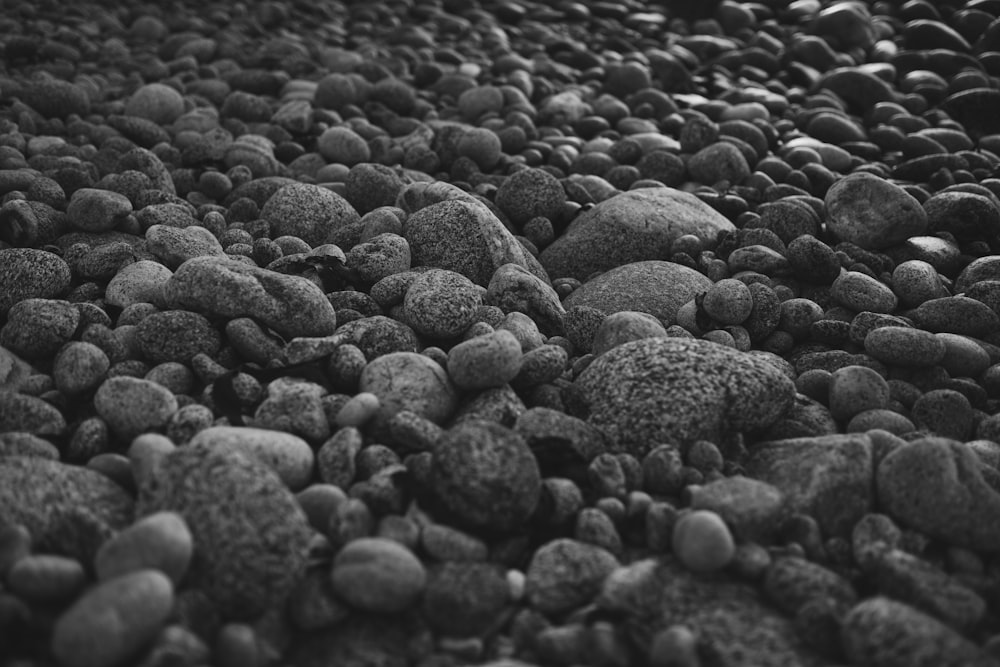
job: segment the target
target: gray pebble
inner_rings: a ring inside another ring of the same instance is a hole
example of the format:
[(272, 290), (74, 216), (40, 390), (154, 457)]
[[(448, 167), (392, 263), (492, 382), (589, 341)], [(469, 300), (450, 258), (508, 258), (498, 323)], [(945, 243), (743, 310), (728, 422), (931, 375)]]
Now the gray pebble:
[(840, 304), (858, 312), (867, 311), (882, 313), (889, 313), (894, 312), (898, 304), (898, 299), (891, 289), (876, 279), (862, 273), (853, 271), (845, 271), (833, 282), (830, 292), (832, 297)]
[(548, 614), (561, 614), (586, 605), (599, 593), (608, 575), (619, 566), (618, 560), (609, 552), (603, 548), (570, 539), (560, 538), (548, 543), (536, 551), (526, 571), (526, 595), (530, 603), (541, 612)]
[(108, 424), (112, 431), (123, 440), (128, 441), (144, 432), (153, 431), (164, 427), (169, 419), (178, 408), (177, 399), (168, 389), (149, 381), (127, 376), (110, 377), (102, 383), (94, 397), (94, 406), (98, 413)]
[(513, 334), (505, 330), (501, 330), (482, 336), (478, 336), (454, 346), (448, 353), (447, 368), (449, 375), (456, 386), (462, 389), (482, 389), (501, 386), (513, 380), (520, 370), (523, 357), (520, 344)]
[(6, 315), (13, 305), (26, 299), (33, 298), (51, 299), (64, 293), (70, 288), (71, 274), (70, 268), (62, 258), (55, 254), (46, 251), (29, 248), (0, 248), (0, 315)]
[(455, 338), (474, 323), (478, 308), (482, 302), (481, 292), (468, 278), (458, 273), (439, 269), (424, 272), (418, 275), (410, 285), (404, 298), (403, 305), (408, 323), (419, 333), (438, 339)]
[(84, 393), (96, 387), (101, 381), (110, 366), (110, 362), (103, 350), (90, 343), (75, 341), (69, 343), (61, 349), (54, 362), (52, 375), (57, 389), (69, 395)]
[(73, 193), (66, 210), (67, 217), (69, 224), (81, 230), (94, 233), (108, 231), (115, 228), (123, 218), (133, 212), (132, 203), (123, 195), (112, 191), (89, 188), (80, 188)]
[(200, 314), (184, 310), (171, 310), (149, 314), (137, 325), (136, 336), (144, 358), (153, 363), (174, 362), (189, 363), (194, 356), (201, 353), (214, 356), (222, 346), (222, 337), (206, 318)]
[(53, 356), (61, 347), (73, 337), (80, 320), (80, 311), (67, 301), (36, 298), (30, 298), (21, 301), (12, 307), (8, 313), (7, 322), (0, 330), (0, 345), (27, 360), (40, 359)]

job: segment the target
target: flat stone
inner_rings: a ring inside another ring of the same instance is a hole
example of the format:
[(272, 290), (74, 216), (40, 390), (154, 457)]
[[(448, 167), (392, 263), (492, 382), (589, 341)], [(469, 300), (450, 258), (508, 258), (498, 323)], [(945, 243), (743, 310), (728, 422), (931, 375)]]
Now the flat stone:
[(584, 281), (594, 273), (645, 260), (655, 260), (668, 256), (673, 241), (684, 235), (694, 235), (706, 243), (713, 243), (721, 230), (736, 231), (731, 222), (692, 194), (665, 187), (661, 188), (641, 188), (612, 197), (577, 217), (565, 232), (541, 253), (539, 260), (552, 278), (571, 277)]
[(336, 327), (335, 311), (319, 287), (305, 278), (287, 275), (249, 265), (235, 260), (212, 257), (198, 257), (184, 262), (164, 286), (164, 300), (173, 307), (191, 310), (214, 316), (233, 317), (252, 316), (287, 337), (332, 335)]

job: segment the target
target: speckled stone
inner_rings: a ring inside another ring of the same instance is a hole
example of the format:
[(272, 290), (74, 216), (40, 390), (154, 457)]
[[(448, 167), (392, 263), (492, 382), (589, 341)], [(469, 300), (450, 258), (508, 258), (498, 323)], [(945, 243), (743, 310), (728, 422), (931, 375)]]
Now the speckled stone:
[(66, 211), (69, 224), (84, 231), (93, 232), (109, 231), (119, 224), (124, 217), (133, 211), (133, 206), (129, 199), (123, 195), (112, 191), (89, 188), (81, 188), (73, 193)]
[(476, 321), (479, 307), (482, 303), (481, 291), (464, 275), (448, 270), (438, 270), (423, 271), (413, 280), (403, 299), (403, 305), (406, 321), (419, 333), (435, 339), (447, 339), (456, 337)]
[(224, 617), (237, 620), (252, 619), (284, 602), (296, 581), (304, 573), (311, 530), (294, 496), (268, 467), (237, 452), (214, 450), (209, 446), (188, 444), (165, 456), (156, 473), (141, 487), (136, 509), (138, 517), (162, 511), (175, 511), (183, 517), (194, 538), (195, 556), (186, 579), (187, 584), (205, 592)]
[(567, 199), (564, 188), (556, 178), (544, 170), (529, 168), (517, 172), (506, 178), (497, 191), (495, 200), (498, 207), (517, 225), (521, 226), (532, 218), (540, 216), (552, 219)]
[(127, 376), (115, 376), (104, 381), (98, 389), (94, 397), (94, 406), (98, 413), (108, 424), (114, 434), (127, 441), (145, 432), (156, 430), (163, 427), (178, 408), (177, 398), (169, 390), (151, 381)]
[(60, 348), (72, 338), (80, 322), (80, 311), (69, 302), (60, 300), (32, 298), (18, 302), (9, 310), (7, 323), (0, 329), (0, 344), (26, 360), (33, 360), (52, 357)]
[(31, 535), (34, 548), (43, 550), (61, 547), (54, 552), (85, 559), (88, 563), (98, 545), (94, 544), (92, 552), (83, 541), (75, 544), (74, 535), (65, 533), (67, 517), (78, 508), (85, 508), (91, 520), (102, 526), (105, 532), (123, 529), (133, 520), (133, 500), (127, 492), (107, 477), (95, 471), (37, 457), (0, 457), (0, 519), (3, 523), (24, 525)]
[(318, 286), (304, 278), (287, 275), (245, 264), (235, 260), (211, 257), (200, 257), (186, 261), (170, 278), (163, 287), (165, 301), (174, 308), (190, 310), (216, 316), (230, 317), (253, 316), (285, 336), (320, 336), (332, 334), (337, 325), (334, 309)]
[(105, 298), (108, 303), (114, 306), (125, 308), (136, 303), (160, 303), (162, 299), (162, 290), (173, 274), (171, 270), (159, 262), (148, 260), (141, 260), (122, 267), (110, 281), (105, 291)]
[(870, 331), (864, 338), (865, 351), (873, 358), (888, 364), (912, 367), (926, 367), (933, 366), (941, 362), (945, 355), (946, 349), (945, 344), (933, 334), (922, 329), (894, 326), (884, 326)]
[(198, 354), (215, 355), (222, 345), (222, 338), (218, 330), (202, 315), (184, 310), (173, 310), (153, 313), (142, 319), (137, 326), (136, 333), (139, 348), (146, 359), (155, 364), (166, 362), (177, 362), (189, 364), (192, 358)]
[(926, 301), (912, 311), (911, 317), (918, 326), (931, 332), (944, 332), (976, 337), (982, 337), (1000, 329), (1000, 316), (983, 302), (964, 296), (947, 296)]
[(762, 481), (740, 476), (734, 476), (716, 480), (702, 486), (691, 487), (691, 508), (709, 510), (719, 515), (731, 529), (735, 537), (745, 541), (767, 543), (780, 527), (788, 511), (783, 493), (777, 487)]
[(744, 464), (746, 474), (776, 487), (785, 495), (790, 511), (809, 515), (815, 518), (825, 533), (831, 535), (849, 535), (855, 523), (874, 506), (872, 443), (866, 434), (831, 435), (788, 439), (756, 444)]
[(148, 228), (146, 232), (147, 249), (170, 269), (175, 269), (189, 259), (196, 257), (206, 256), (225, 257), (224, 249), (215, 236), (208, 230), (203, 227), (191, 226), (183, 229), (165, 225), (157, 224)]
[(411, 265), (411, 254), (409, 245), (405, 238), (393, 233), (382, 233), (352, 247), (346, 255), (346, 265), (357, 272), (360, 279), (374, 284), (387, 276), (409, 270)]
[(167, 125), (173, 122), (184, 113), (184, 102), (180, 93), (172, 87), (159, 83), (150, 83), (140, 88), (130, 97), (125, 106), (125, 115), (145, 118), (161, 125)]
[(714, 243), (719, 231), (736, 229), (729, 220), (693, 195), (671, 188), (641, 188), (612, 197), (577, 217), (563, 234), (540, 254), (539, 260), (552, 278), (570, 277), (584, 281), (594, 272), (612, 269), (626, 264), (668, 257), (673, 240), (685, 235), (693, 235), (707, 243)]
[(0, 431), (4, 432), (13, 431), (25, 432), (41, 436), (52, 435), (61, 435), (65, 430), (67, 425), (65, 419), (58, 409), (49, 403), (39, 398), (9, 391), (1, 391), (0, 396)]
[(764, 592), (771, 601), (788, 614), (794, 615), (811, 599), (822, 597), (828, 598), (848, 607), (856, 601), (857, 594), (850, 582), (845, 578), (821, 565), (802, 558), (781, 557), (774, 560), (765, 573), (763, 583)]
[(328, 243), (339, 243), (335, 236), (338, 230), (360, 223), (360, 215), (346, 199), (330, 190), (316, 185), (301, 183), (293, 183), (280, 188), (269, 198), (260, 211), (260, 217), (270, 224), (273, 239), (287, 235), (300, 238), (313, 247)]
[(471, 390), (499, 387), (513, 380), (520, 370), (523, 357), (520, 343), (513, 334), (505, 330), (501, 330), (469, 339), (453, 347), (448, 354), (447, 369), (450, 377), (457, 387)]
[(884, 511), (902, 524), (952, 544), (986, 552), (1000, 551), (1000, 533), (993, 529), (1000, 520), (1000, 495), (984, 478), (979, 460), (975, 453), (965, 445), (953, 440), (932, 437), (918, 440), (894, 449), (879, 463), (876, 482), (879, 502)]
[(519, 265), (510, 263), (501, 266), (494, 272), (487, 286), (485, 303), (499, 307), (504, 313), (519, 312), (528, 315), (537, 325), (540, 331), (547, 335), (559, 335), (563, 333), (563, 320), (565, 312), (558, 295), (550, 285)]
[(548, 543), (536, 551), (526, 571), (525, 594), (534, 607), (546, 614), (559, 614), (571, 611), (588, 603), (600, 592), (606, 577), (619, 566), (618, 560), (608, 551), (600, 547), (571, 539), (561, 538)]
[(848, 241), (868, 250), (882, 249), (902, 242), (912, 236), (922, 235), (927, 228), (927, 215), (917, 200), (899, 186), (869, 173), (856, 172), (837, 181), (827, 192), (824, 202), (829, 216), (828, 227), (841, 240)]
[(494, 563), (476, 562), (446, 562), (429, 570), (427, 585), (421, 600), (421, 613), (431, 627), (449, 637), (464, 637), (480, 635), (487, 630), (502, 617), (503, 611), (510, 601), (509, 585), (502, 569)]
[(260, 428), (224, 426), (213, 426), (196, 433), (189, 442), (190, 445), (204, 445), (216, 451), (231, 451), (241, 453), (258, 461), (274, 471), (292, 491), (299, 491), (308, 484), (312, 477), (315, 457), (312, 449), (304, 440), (290, 433)]
[(496, 269), (508, 263), (515, 263), (548, 283), (549, 277), (534, 258), (524, 248), (485, 205), (478, 202), (453, 199), (430, 204), (412, 213), (403, 223), (403, 236), (409, 241), (413, 266), (429, 266), (453, 271), (462, 274), (477, 284), (487, 286)]
[(648, 313), (658, 318), (664, 326), (674, 325), (679, 308), (712, 286), (712, 281), (694, 269), (670, 262), (658, 260), (650, 260), (623, 265), (603, 273), (572, 292), (563, 302), (564, 308), (585, 307), (593, 308), (607, 315), (623, 311), (634, 311)]
[(434, 498), (462, 524), (470, 528), (504, 532), (514, 530), (523, 525), (536, 509), (541, 496), (541, 477), (537, 462), (525, 441), (517, 432), (492, 422), (471, 420), (460, 423), (444, 433), (434, 448), (429, 483)]
[(966, 667), (972, 665), (985, 667), (991, 663), (978, 646), (944, 624), (904, 603), (879, 595), (858, 603), (844, 617), (841, 630), (842, 645), (847, 658), (854, 664), (863, 664), (875, 667), (901, 667), (915, 665), (932, 665), (944, 667)]
[(641, 457), (657, 443), (684, 442), (705, 439), (715, 442), (735, 431), (763, 429), (777, 421), (791, 406), (795, 395), (794, 383), (766, 359), (705, 341), (671, 338), (650, 338), (623, 344), (601, 356), (580, 375), (575, 384), (588, 411), (588, 421), (606, 434), (615, 449)]
[(360, 391), (372, 393), (378, 397), (380, 406), (375, 418), (376, 425), (386, 425), (393, 415), (402, 410), (408, 410), (441, 425), (454, 411), (458, 402), (457, 393), (444, 368), (427, 356), (413, 352), (404, 351), (385, 354), (374, 359), (366, 365), (360, 377), (359, 386)]
[(70, 266), (58, 255), (46, 251), (29, 248), (0, 248), (0, 315), (6, 315), (12, 306), (18, 302), (30, 298), (41, 298), (50, 299), (61, 295), (69, 289), (71, 278)]

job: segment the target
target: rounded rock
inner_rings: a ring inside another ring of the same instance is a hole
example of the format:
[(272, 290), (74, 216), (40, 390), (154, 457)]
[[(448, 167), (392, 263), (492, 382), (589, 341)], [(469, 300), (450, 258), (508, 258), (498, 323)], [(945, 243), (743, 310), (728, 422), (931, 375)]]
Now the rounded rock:
[(175, 585), (180, 583), (189, 566), (194, 549), (193, 538), (183, 518), (174, 512), (161, 512), (144, 517), (103, 544), (96, 554), (94, 568), (97, 578), (103, 582), (128, 573), (144, 570), (156, 570), (166, 575)]
[(495, 198), (497, 206), (517, 225), (522, 225), (532, 218), (540, 216), (551, 219), (555, 216), (567, 199), (566, 193), (558, 180), (548, 172), (540, 169), (529, 168), (516, 172), (505, 179), (498, 189)]
[(452, 561), (445, 563), (429, 571), (428, 581), (421, 603), (421, 614), (435, 630), (449, 637), (467, 637), (480, 635), (489, 629), (501, 616), (510, 599), (510, 586), (502, 569), (493, 563)]
[(149, 120), (159, 125), (168, 125), (172, 123), (183, 114), (185, 110), (184, 99), (178, 91), (171, 87), (160, 83), (150, 83), (139, 88), (129, 99), (125, 105), (124, 112), (126, 116), (135, 116)]
[(27, 360), (43, 359), (54, 354), (71, 339), (79, 325), (80, 311), (67, 301), (33, 298), (20, 301), (9, 310), (7, 322), (0, 330), (0, 344), (15, 354)]
[(753, 298), (749, 288), (746, 284), (739, 280), (728, 278), (717, 282), (706, 292), (702, 306), (707, 314), (719, 323), (726, 325), (742, 324), (749, 316), (753, 308)]
[(571, 539), (559, 538), (547, 543), (536, 551), (526, 571), (525, 594), (531, 604), (544, 614), (561, 614), (586, 605), (600, 592), (606, 578), (619, 567), (619, 562), (611, 553), (600, 547)]
[(738, 184), (751, 175), (751, 170), (746, 158), (736, 146), (730, 143), (722, 141), (710, 145), (700, 150), (691, 157), (687, 165), (688, 171), (693, 179), (706, 185), (713, 185), (721, 181), (725, 181), (731, 184)]
[(359, 383), (359, 391), (375, 394), (381, 403), (375, 418), (376, 424), (386, 425), (398, 411), (407, 410), (438, 424), (443, 423), (454, 412), (458, 402), (456, 391), (444, 368), (425, 355), (406, 351), (384, 354), (374, 359), (363, 368)]
[(685, 567), (695, 572), (714, 572), (725, 568), (733, 559), (736, 549), (732, 534), (724, 521), (717, 513), (709, 510), (694, 510), (681, 516), (675, 525), (672, 536), (672, 544), (673, 552)]
[(855, 172), (839, 180), (827, 191), (824, 201), (829, 217), (827, 224), (831, 232), (844, 241), (848, 241), (868, 250), (877, 250), (900, 243), (913, 236), (920, 236), (926, 231), (928, 223), (926, 213), (917, 200), (899, 186), (869, 173)]
[(262, 428), (223, 426), (212, 426), (199, 432), (191, 438), (189, 444), (209, 446), (214, 450), (239, 452), (260, 462), (272, 470), (293, 491), (297, 491), (308, 485), (312, 477), (315, 458), (313, 450), (305, 440), (290, 433)]
[(321, 155), (331, 163), (342, 164), (350, 167), (360, 163), (369, 162), (371, 158), (371, 151), (366, 141), (355, 131), (347, 127), (338, 126), (327, 129), (317, 140), (317, 149)]
[(367, 537), (351, 541), (335, 556), (332, 572), (333, 589), (343, 599), (360, 610), (378, 613), (398, 613), (414, 605), (426, 586), (427, 574), (421, 561), (406, 547), (391, 539), (376, 537)]
[(886, 326), (871, 330), (864, 338), (865, 351), (873, 358), (888, 364), (911, 367), (929, 367), (940, 363), (945, 356), (947, 348), (944, 342), (933, 334), (925, 330), (906, 327)]
[(139, 346), (145, 359), (155, 364), (170, 362), (189, 364), (193, 358), (199, 354), (214, 356), (222, 346), (222, 338), (219, 332), (203, 315), (185, 310), (174, 310), (153, 313), (144, 318), (137, 326), (136, 333)]
[(177, 399), (169, 390), (153, 382), (128, 376), (118, 376), (106, 379), (98, 389), (94, 398), (94, 406), (98, 414), (106, 421), (112, 432), (122, 439), (127, 441), (145, 432), (158, 430), (166, 425), (169, 419), (178, 409)]
[(29, 298), (40, 298), (49, 299), (61, 295), (69, 289), (72, 276), (69, 265), (59, 256), (47, 251), (30, 248), (0, 248), (0, 316), (5, 316), (16, 303)]
[(444, 339), (453, 338), (459, 335), (475, 322), (482, 300), (481, 293), (469, 279), (459, 273), (439, 269), (422, 272), (411, 284), (403, 300), (404, 311), (408, 322), (417, 332), (433, 338)]
[(111, 280), (105, 291), (105, 298), (108, 304), (122, 308), (138, 303), (159, 303), (162, 290), (173, 274), (171, 270), (159, 262), (148, 260), (141, 260), (121, 268)]
[(326, 243), (336, 242), (335, 235), (339, 230), (358, 225), (361, 219), (357, 210), (342, 196), (318, 185), (303, 183), (291, 183), (280, 188), (270, 197), (260, 210), (260, 218), (269, 223), (272, 238), (290, 236), (302, 239), (313, 248)]
[(852, 271), (845, 271), (833, 282), (830, 292), (832, 297), (840, 304), (858, 312), (867, 311), (881, 313), (892, 313), (898, 305), (898, 299), (890, 288), (876, 279), (863, 273)]
[(523, 356), (520, 343), (510, 331), (499, 330), (492, 333), (472, 338), (453, 347), (448, 354), (447, 368), (449, 375), (456, 386), (462, 389), (483, 389), (502, 386), (515, 378), (521, 367)]
[(70, 224), (86, 232), (97, 233), (112, 230), (129, 214), (134, 210), (131, 201), (123, 195), (112, 191), (89, 188), (80, 188), (73, 193), (66, 211), (67, 219)]
[(846, 422), (862, 411), (885, 408), (889, 400), (889, 385), (883, 377), (870, 368), (862, 366), (847, 366), (834, 371), (830, 379), (829, 396), (829, 405), (831, 413), (835, 419)]
[(622, 311), (611, 314), (604, 318), (593, 337), (592, 348), (593, 353), (598, 356), (620, 345), (631, 341), (656, 337), (666, 337), (667, 333), (660, 321), (655, 317), (647, 313), (631, 311)]
[(81, 394), (93, 389), (100, 383), (110, 366), (110, 362), (105, 352), (95, 345), (86, 342), (72, 341), (61, 350), (54, 361), (52, 376), (57, 389), (69, 395)]

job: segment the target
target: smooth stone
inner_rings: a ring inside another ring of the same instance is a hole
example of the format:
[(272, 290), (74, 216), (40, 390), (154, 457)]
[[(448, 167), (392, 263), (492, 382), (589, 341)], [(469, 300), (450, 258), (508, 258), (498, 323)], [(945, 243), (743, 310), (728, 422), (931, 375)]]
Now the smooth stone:
[(563, 302), (564, 308), (569, 309), (578, 306), (594, 308), (607, 315), (623, 311), (645, 312), (658, 318), (665, 327), (676, 323), (678, 309), (712, 286), (712, 281), (700, 272), (682, 265), (660, 260), (649, 260), (624, 265), (607, 271), (592, 279), (572, 292)]
[(140, 570), (102, 583), (89, 591), (60, 616), (55, 624), (52, 637), (52, 651), (61, 664), (71, 667), (114, 667), (131, 657), (152, 640), (166, 623), (174, 607), (174, 587), (167, 575), (154, 570)]
[(497, 205), (517, 226), (522, 226), (531, 219), (538, 216), (553, 219), (567, 199), (565, 190), (559, 180), (544, 170), (529, 168), (517, 172), (506, 178), (497, 191), (495, 199)]
[(225, 252), (218, 240), (210, 231), (202, 227), (193, 226), (182, 229), (164, 225), (152, 225), (146, 232), (147, 249), (160, 260), (170, 269), (176, 270), (179, 266), (189, 259), (196, 257), (206, 256), (225, 257)]
[(839, 304), (858, 312), (893, 313), (898, 305), (898, 298), (890, 288), (876, 279), (860, 272), (852, 271), (843, 271), (831, 285), (830, 294)]
[(173, 276), (173, 272), (161, 263), (149, 260), (141, 260), (123, 267), (109, 283), (105, 291), (105, 299), (110, 304), (124, 309), (129, 306), (138, 303), (162, 303), (163, 290), (169, 280)]
[(1000, 535), (992, 528), (1000, 523), (1000, 494), (984, 479), (980, 461), (976, 454), (964, 444), (943, 438), (929, 437), (900, 446), (889, 453), (878, 466), (876, 482), (879, 503), (886, 513), (904, 525), (951, 544), (989, 553), (1000, 551)]
[(734, 476), (716, 480), (701, 486), (690, 487), (691, 509), (700, 510), (710, 510), (720, 516), (740, 540), (767, 543), (781, 526), (788, 512), (784, 495), (777, 487), (762, 481), (740, 476)]
[(908, 327), (887, 326), (873, 329), (865, 336), (864, 343), (865, 351), (874, 358), (888, 364), (910, 367), (931, 367), (941, 362), (944, 358), (946, 351), (945, 343), (928, 331)]
[(107, 423), (112, 432), (126, 442), (143, 433), (161, 429), (178, 409), (178, 401), (171, 391), (154, 382), (127, 376), (117, 376), (106, 379), (98, 389), (94, 397), (94, 406), (98, 413)]
[(900, 187), (874, 175), (862, 172), (856, 172), (839, 180), (827, 191), (824, 202), (829, 215), (828, 228), (839, 238), (869, 250), (877, 250), (903, 242), (910, 237), (922, 235), (927, 228), (927, 215), (917, 200)]
[(180, 93), (172, 87), (159, 83), (150, 83), (139, 88), (126, 102), (124, 110), (125, 115), (148, 119), (160, 125), (168, 125), (172, 123), (184, 113), (184, 101)]
[(968, 192), (938, 192), (922, 204), (928, 219), (928, 232), (933, 233), (947, 232), (959, 239), (993, 239), (1000, 231), (1000, 208), (988, 197)]
[(660, 442), (691, 442), (702, 439), (717, 442), (734, 432), (764, 429), (778, 420), (792, 405), (795, 395), (794, 383), (777, 367), (763, 358), (709, 342), (691, 339), (667, 338), (648, 338), (621, 345), (600, 356), (578, 377), (575, 384), (583, 412), (590, 424), (603, 431), (614, 449), (642, 456)]
[(413, 352), (393, 352), (374, 359), (365, 366), (359, 381), (359, 390), (377, 395), (381, 406), (375, 417), (375, 423), (384, 425), (399, 411), (408, 410), (441, 425), (456, 409), (458, 401), (456, 390), (445, 369), (427, 356)]
[(492, 333), (474, 337), (455, 346), (448, 352), (447, 371), (457, 388), (475, 390), (502, 386), (515, 378), (520, 370), (523, 357), (520, 343), (513, 334), (505, 330), (499, 330)]
[(91, 188), (80, 188), (73, 193), (66, 210), (67, 220), (71, 225), (84, 231), (97, 233), (112, 230), (121, 222), (123, 218), (134, 211), (131, 201), (121, 193)]
[(607, 576), (619, 566), (618, 560), (609, 552), (601, 547), (567, 538), (560, 538), (549, 542), (535, 552), (526, 570), (525, 593), (532, 606), (547, 614), (558, 614), (570, 611), (589, 603), (601, 590)]
[(306, 279), (248, 265), (235, 260), (211, 257), (198, 257), (183, 263), (164, 285), (164, 300), (173, 307), (191, 310), (215, 316), (232, 317), (253, 316), (280, 333), (289, 337), (306, 336), (322, 336), (332, 334), (336, 327), (335, 311), (323, 292), (313, 283)]
[(156, 570), (168, 576), (175, 585), (179, 584), (189, 566), (194, 548), (193, 538), (183, 518), (174, 512), (161, 512), (142, 518), (103, 544), (95, 556), (94, 569), (99, 581), (106, 581), (133, 572), (144, 570)]
[(422, 594), (427, 582), (427, 573), (421, 561), (407, 548), (391, 539), (379, 537), (365, 537), (349, 542), (335, 557), (331, 575), (333, 588), (337, 595), (359, 610), (380, 613), (399, 613), (414, 605)]
[(593, 339), (592, 348), (593, 353), (598, 356), (624, 343), (640, 339), (667, 336), (666, 330), (658, 319), (646, 313), (630, 311), (621, 311), (607, 316), (597, 329)]
[[(302, 239), (313, 248), (328, 243), (342, 243), (341, 237), (348, 228), (359, 225), (361, 219), (359, 214), (349, 202), (340, 195), (326, 188), (306, 183), (293, 183), (280, 188), (269, 198), (260, 211), (260, 217), (269, 223), (273, 238), (289, 235)], [(344, 244), (346, 250), (352, 244)]]
[(665, 187), (661, 188), (640, 188), (612, 197), (577, 217), (563, 235), (542, 251), (539, 260), (552, 278), (570, 277), (585, 281), (594, 273), (645, 260), (656, 260), (668, 256), (673, 242), (683, 235), (695, 235), (706, 244), (714, 243), (720, 231), (736, 231), (731, 222), (692, 194)]
[(308, 485), (312, 478), (315, 456), (312, 449), (306, 441), (296, 435), (280, 431), (249, 427), (214, 426), (198, 432), (188, 443), (194, 445), (202, 444), (215, 450), (234, 451), (250, 456), (273, 470), (289, 489), (296, 492)]
[(977, 337), (983, 337), (1000, 329), (1000, 316), (983, 302), (964, 296), (949, 296), (926, 301), (911, 312), (911, 316), (917, 326), (932, 332), (942, 332)]
[(839, 421), (846, 422), (859, 413), (867, 410), (884, 408), (889, 400), (890, 391), (887, 381), (873, 369), (862, 366), (846, 366), (832, 373), (829, 386), (829, 409), (833, 417)]
[(872, 441), (866, 434), (832, 434), (822, 436), (778, 440), (754, 445), (744, 466), (747, 475), (778, 488), (785, 496), (790, 511), (809, 515), (816, 519), (825, 535), (849, 536), (856, 522), (874, 507), (875, 497), (872, 481), (874, 477)]
[(71, 280), (70, 266), (58, 255), (46, 251), (29, 248), (0, 248), (0, 316), (6, 316), (11, 307), (20, 301), (31, 298), (51, 299), (61, 295), (69, 289)]

